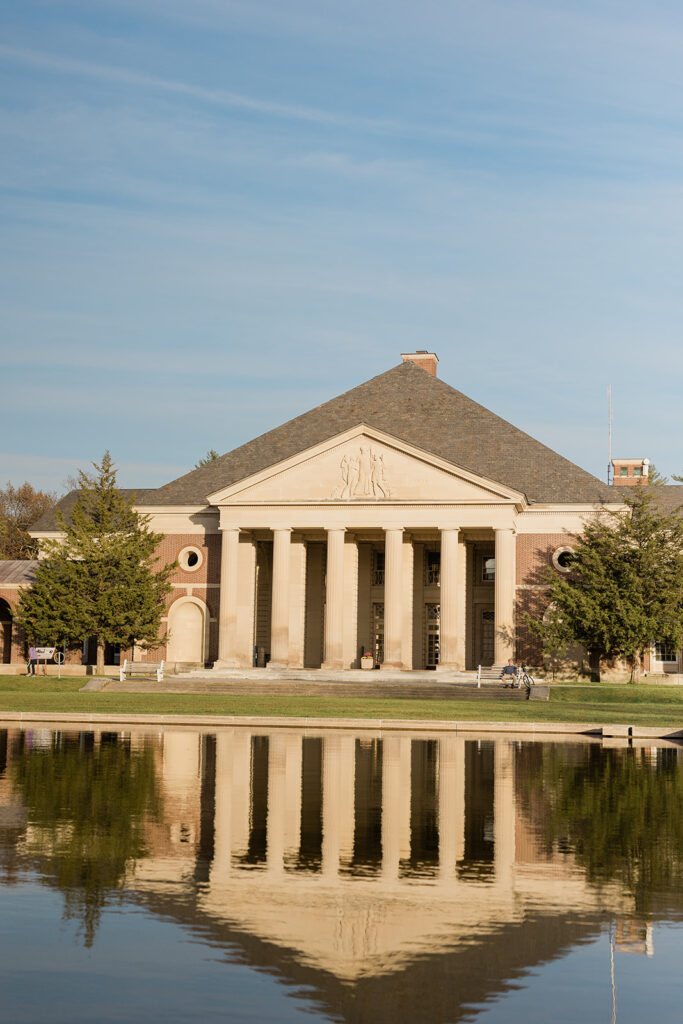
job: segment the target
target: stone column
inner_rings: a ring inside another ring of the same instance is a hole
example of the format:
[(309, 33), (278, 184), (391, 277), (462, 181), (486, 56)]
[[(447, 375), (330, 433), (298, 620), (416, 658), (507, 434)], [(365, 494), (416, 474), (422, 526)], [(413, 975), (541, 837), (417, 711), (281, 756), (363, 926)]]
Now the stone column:
[(458, 612), (459, 544), (459, 527), (441, 529), (440, 604), (440, 650), (438, 670), (447, 671), (462, 667), (458, 662), (458, 653), (460, 624), (458, 620)]
[(413, 670), (413, 619), (414, 563), (414, 545), (410, 534), (404, 533), (402, 548), (403, 552), (402, 571), (403, 575), (401, 600), (402, 606), (402, 667), (406, 670)]
[(458, 548), (457, 595), (456, 664), (461, 670), (465, 670), (467, 666), (466, 647), (467, 613), (467, 544), (461, 531), (459, 535)]
[(514, 610), (516, 561), (515, 556), (515, 537), (513, 529), (495, 529), (495, 620), (494, 665), (503, 666), (508, 659), (514, 657)]
[(323, 668), (329, 670), (339, 670), (343, 668), (344, 596), (344, 547), (345, 529), (327, 529), (326, 607), (325, 612), (325, 650)]
[(218, 666), (226, 668), (240, 667), (237, 652), (238, 634), (237, 630), (238, 598), (238, 567), (239, 529), (233, 528), (222, 529), (219, 619), (218, 652)]
[(274, 529), (272, 585), (271, 644), (269, 668), (277, 669), (287, 667), (289, 654), (289, 616), (290, 548), (291, 528)]
[(344, 546), (344, 611), (343, 632), (344, 636), (343, 647), (343, 665), (344, 669), (355, 668), (360, 669), (360, 656), (358, 618), (359, 555), (358, 544), (352, 535), (347, 534)]
[(304, 662), (306, 586), (306, 544), (301, 534), (292, 534), (290, 549), (291, 554), (290, 567), (290, 608), (289, 631), (289, 646), (288, 663), (290, 667), (303, 668)]
[(383, 669), (402, 669), (402, 628), (403, 624), (402, 607), (403, 565), (403, 528), (387, 528), (385, 532), (385, 571), (384, 594), (385, 599), (384, 616), (384, 656)]
[(241, 531), (238, 547), (237, 613), (237, 657), (240, 667), (252, 668), (254, 664), (255, 600), (257, 547), (253, 535), (247, 531)]

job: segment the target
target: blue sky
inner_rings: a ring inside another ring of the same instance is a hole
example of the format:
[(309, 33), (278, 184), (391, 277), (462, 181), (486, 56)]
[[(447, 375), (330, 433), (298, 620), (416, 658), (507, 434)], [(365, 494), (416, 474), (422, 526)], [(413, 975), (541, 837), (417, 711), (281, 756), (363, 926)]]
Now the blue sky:
[(397, 364), (403, 351), (425, 348), (438, 352), (440, 377), (599, 476), (607, 461), (606, 386), (614, 386), (614, 455), (648, 456), (665, 472), (682, 472), (683, 175), (683, 6), (668, 0), (527, 0), (344, 0), (8, 0), (0, 10), (0, 479), (51, 487), (110, 448), (124, 486), (156, 486), (186, 471), (210, 446), (223, 452)]

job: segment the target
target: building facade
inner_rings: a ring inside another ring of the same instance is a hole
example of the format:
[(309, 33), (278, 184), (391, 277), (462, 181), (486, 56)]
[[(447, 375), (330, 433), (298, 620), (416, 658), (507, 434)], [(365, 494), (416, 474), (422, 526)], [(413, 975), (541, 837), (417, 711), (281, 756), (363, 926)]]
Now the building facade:
[[(179, 563), (165, 618), (168, 643), (156, 653), (170, 663), (246, 669), (251, 667), (353, 669), (367, 651), (381, 667), (396, 669), (467, 669), (532, 655), (523, 630), (523, 612), (536, 610), (546, 587), (542, 569), (551, 564), (561, 573), (574, 535), (581, 532), (584, 519), (606, 502), (620, 503), (604, 484), (439, 380), (434, 353), (404, 354), (401, 365), (164, 487), (138, 493), (136, 508), (150, 516), (151, 528), (165, 535), (160, 556)], [(36, 524), (35, 537), (56, 535), (50, 514)]]
[[(136, 492), (136, 508), (150, 517), (150, 528), (164, 535), (160, 557), (179, 561), (164, 618), (165, 645), (152, 655), (172, 665), (249, 669), (256, 666), (341, 670), (359, 668), (362, 654), (370, 653), (381, 668), (461, 670), (505, 663), (509, 656), (535, 664), (540, 659), (524, 628), (524, 612), (541, 614), (547, 605), (546, 567), (566, 573), (573, 539), (602, 506), (620, 508), (622, 495), (439, 379), (435, 353), (404, 353), (400, 365), (161, 488)], [(57, 536), (54, 513), (47, 513), (31, 531), (39, 539)], [(135, 650), (110, 653), (109, 661), (125, 656), (150, 660)], [(76, 496), (73, 491), (60, 505), (67, 516)], [(0, 590), (11, 615), (13, 594)]]

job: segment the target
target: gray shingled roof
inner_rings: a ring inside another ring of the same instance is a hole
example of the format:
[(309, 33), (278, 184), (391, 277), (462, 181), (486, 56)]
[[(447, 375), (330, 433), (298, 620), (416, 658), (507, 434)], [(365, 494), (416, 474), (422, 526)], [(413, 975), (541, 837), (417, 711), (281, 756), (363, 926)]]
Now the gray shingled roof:
[(38, 565), (38, 560), (0, 560), (0, 585), (25, 584), (31, 583), (34, 578), (34, 572)]
[[(360, 424), (368, 425), (459, 467), (523, 493), (530, 502), (551, 504), (620, 502), (624, 488), (612, 488), (455, 389), (408, 361), (268, 432), (209, 463), (157, 489), (124, 490), (125, 495), (136, 493), (139, 505), (154, 506), (204, 504), (208, 495), (310, 448)], [(32, 526), (36, 532), (56, 529), (55, 512), (50, 510)], [(67, 517), (79, 493), (73, 490), (57, 505)], [(662, 491), (683, 491), (683, 486)], [(677, 505), (675, 497), (663, 499)]]
[(146, 495), (146, 504), (199, 504), (212, 493), (361, 424), (371, 426), (460, 467), (524, 493), (531, 502), (546, 503), (597, 502), (614, 499), (605, 484), (428, 372), (407, 361), (209, 463)]
[[(55, 508), (49, 510), (42, 515), (30, 528), (31, 533), (46, 532), (52, 532), (58, 529), (56, 510), (60, 510), (68, 521), (80, 493), (79, 489), (73, 489), (60, 499)], [(120, 489), (120, 493), (127, 497), (135, 495), (139, 502), (147, 501), (147, 495), (154, 492), (140, 488), (135, 489)]]

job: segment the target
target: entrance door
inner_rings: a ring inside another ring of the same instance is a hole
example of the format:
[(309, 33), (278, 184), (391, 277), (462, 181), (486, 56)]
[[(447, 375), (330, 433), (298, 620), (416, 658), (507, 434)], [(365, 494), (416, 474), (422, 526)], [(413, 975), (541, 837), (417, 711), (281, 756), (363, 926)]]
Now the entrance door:
[(480, 645), (480, 664), (484, 666), (491, 666), (494, 662), (494, 637), (495, 615), (494, 611), (490, 610), (482, 610), (481, 616)]
[(425, 605), (424, 658), (424, 664), (427, 669), (435, 669), (439, 661), (440, 627), (440, 605), (437, 603), (429, 603)]

